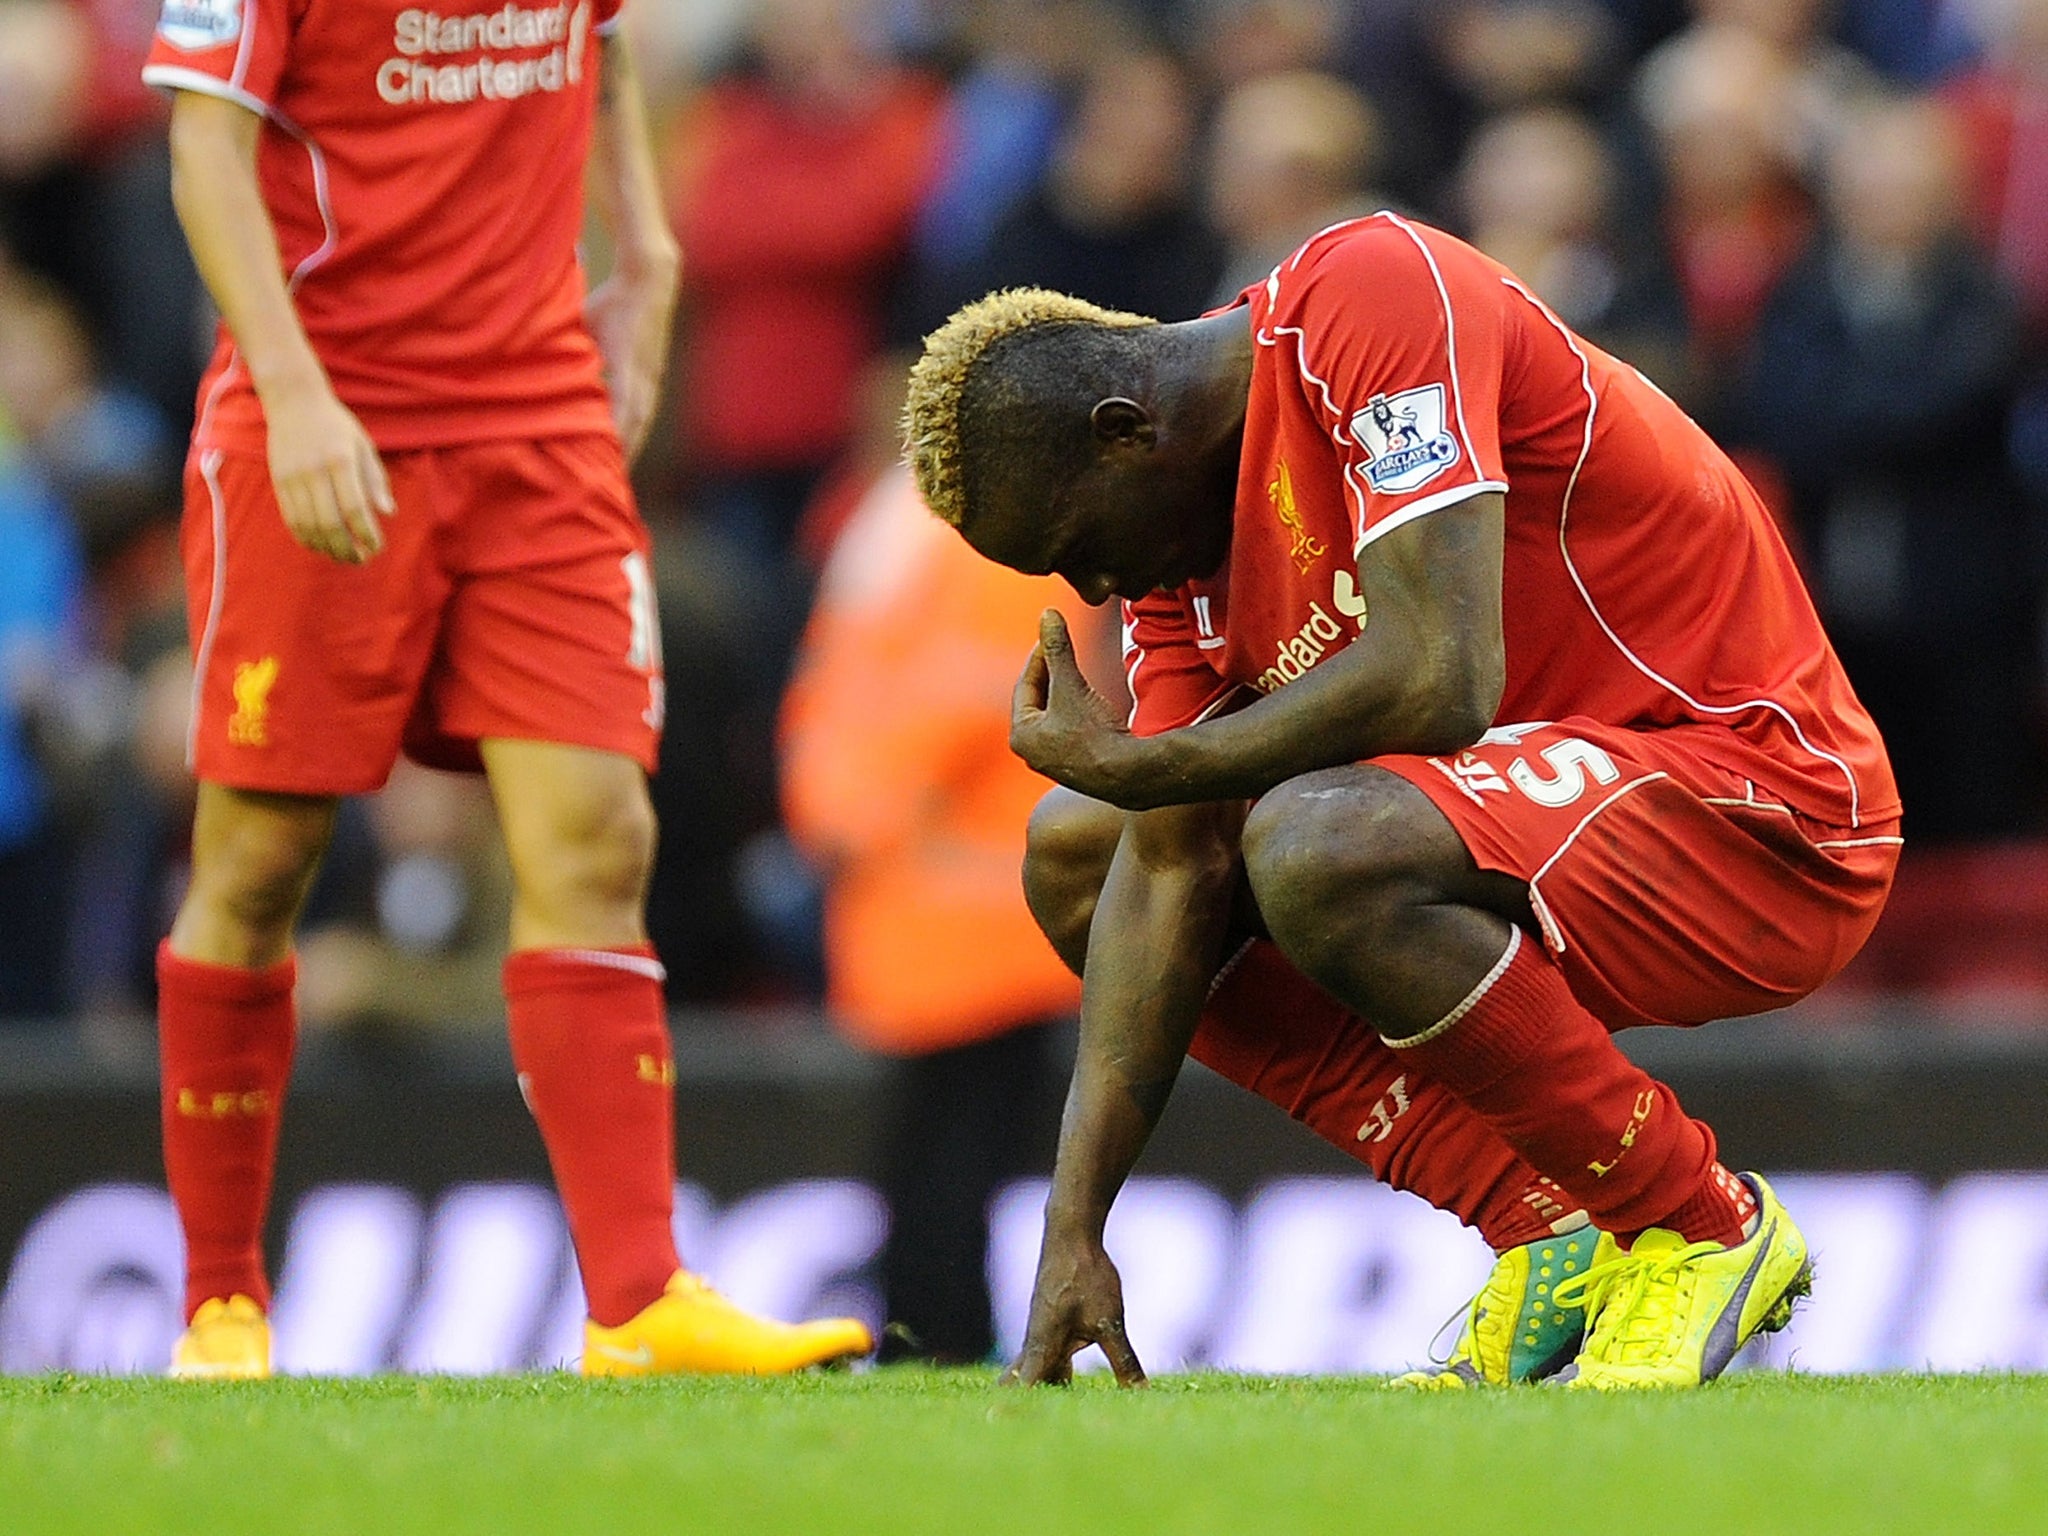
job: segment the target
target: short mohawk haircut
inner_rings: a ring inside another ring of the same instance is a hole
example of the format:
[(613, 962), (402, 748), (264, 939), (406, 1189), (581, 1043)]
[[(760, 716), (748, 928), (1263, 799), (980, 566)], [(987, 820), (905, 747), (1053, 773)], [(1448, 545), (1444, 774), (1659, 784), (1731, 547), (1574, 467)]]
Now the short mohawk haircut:
[(922, 356), (911, 370), (904, 416), (905, 455), (926, 504), (944, 521), (959, 529), (968, 510), (970, 471), (962, 444), (963, 420), (976, 414), (967, 402), (971, 375), (995, 348), (1022, 333), (1042, 327), (1074, 328), (1097, 333), (1158, 324), (1148, 316), (1106, 309), (1076, 297), (1043, 288), (1014, 288), (995, 292), (960, 309), (926, 338)]

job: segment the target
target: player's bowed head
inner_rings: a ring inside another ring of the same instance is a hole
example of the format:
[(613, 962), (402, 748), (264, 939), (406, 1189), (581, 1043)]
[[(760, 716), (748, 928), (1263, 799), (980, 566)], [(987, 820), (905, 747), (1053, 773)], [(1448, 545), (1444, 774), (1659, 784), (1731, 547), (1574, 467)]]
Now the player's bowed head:
[[(1091, 605), (1117, 595), (1131, 600), (1215, 572), (1228, 552), (1251, 360), (1251, 339), (1241, 313), (1167, 325), (1039, 288), (996, 292), (958, 312), (929, 338), (911, 377), (905, 415), (907, 454), (926, 503), (984, 556), (1027, 574), (1060, 575)], [(1127, 806), (1150, 797), (1130, 784), (1131, 742), (1118, 710), (1086, 684), (1060, 615), (1048, 609), (1013, 698), (1011, 746), (1035, 768), (1071, 788)]]
[(912, 372), (904, 419), (908, 456), (926, 503), (985, 556), (1028, 574), (1058, 574), (1092, 605), (1115, 595), (1131, 599), (1214, 572), (1227, 554), (1251, 359), (1251, 340), (1241, 312), (1169, 325), (1042, 288), (999, 291), (963, 308), (930, 336)]

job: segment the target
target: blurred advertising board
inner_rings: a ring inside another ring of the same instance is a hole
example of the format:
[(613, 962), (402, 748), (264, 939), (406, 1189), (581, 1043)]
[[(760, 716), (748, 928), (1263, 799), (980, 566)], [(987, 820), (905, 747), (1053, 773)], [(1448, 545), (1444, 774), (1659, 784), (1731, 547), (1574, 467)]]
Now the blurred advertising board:
[[(1652, 1064), (1718, 1126), (1733, 1158), (1771, 1173), (1817, 1253), (1817, 1299), (1752, 1362), (1814, 1370), (2048, 1368), (2048, 1051), (2030, 1041), (1816, 1040), (1752, 1034), (1749, 1049), (1677, 1043)], [(506, 1074), (386, 1061), (369, 1070), (320, 1066), (294, 1085), (270, 1238), (280, 1368), (323, 1375), (408, 1370), (469, 1373), (548, 1368), (575, 1360), (583, 1301), (540, 1147)], [(1486, 1271), (1485, 1249), (1456, 1222), (1382, 1186), (1275, 1112), (1203, 1073), (1192, 1071), (1110, 1225), (1109, 1244), (1124, 1273), (1133, 1341), (1153, 1371), (1204, 1367), (1263, 1372), (1387, 1372), (1422, 1361), (1438, 1328)], [(886, 1092), (876, 1067), (832, 1050), (753, 1042), (735, 1051), (680, 1050), (678, 1237), (687, 1259), (744, 1304), (787, 1317), (846, 1310), (881, 1320), (872, 1269), (888, 1220), (872, 1178)], [(179, 1324), (181, 1241), (157, 1163), (154, 1097), (142, 1078), (62, 1071), (0, 1087), (0, 1372), (160, 1370)], [(1009, 1184), (993, 1207), (988, 1275), (1006, 1351), (1020, 1338), (1045, 1190), (1041, 1176)]]

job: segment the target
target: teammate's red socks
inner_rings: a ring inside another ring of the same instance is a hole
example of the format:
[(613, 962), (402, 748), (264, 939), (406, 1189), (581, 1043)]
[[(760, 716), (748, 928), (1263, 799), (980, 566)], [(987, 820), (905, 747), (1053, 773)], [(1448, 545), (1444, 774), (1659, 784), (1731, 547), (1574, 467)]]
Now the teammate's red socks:
[(604, 1326), (619, 1326), (658, 1297), (679, 1263), (671, 1228), (674, 1177), (673, 1070), (659, 964), (645, 945), (615, 950), (520, 950), (507, 958), (503, 972), (513, 1056), (525, 1098), (538, 1124), (568, 1220), (592, 1319)]
[(1626, 1059), (1601, 1023), (1575, 1000), (1555, 962), (1516, 928), (1500, 961), (1459, 1007), (1427, 1032), (1388, 1046), (1404, 1062), (1444, 1084), (1534, 1166), (1546, 1170), (1571, 1200), (1625, 1242), (1651, 1225), (1671, 1228), (1693, 1241), (1741, 1242), (1747, 1190), (1717, 1163), (1712, 1130), (1684, 1114), (1672, 1092)]
[(1543, 1237), (1574, 1209), (1488, 1126), (1437, 1082), (1393, 1056), (1368, 1024), (1316, 987), (1270, 943), (1249, 944), (1217, 980), (1189, 1053), (1227, 1079), (1265, 1098), (1371, 1169), (1380, 1182), (1414, 1193), (1456, 1215), (1498, 1251)]
[(187, 1243), (185, 1318), (207, 1299), (244, 1293), (267, 1310), (270, 1298), (261, 1243), (274, 1169), (281, 1109), (293, 1053), (295, 960), (289, 959), (258, 971), (190, 961), (173, 953), (166, 940), (157, 953), (163, 1151), (168, 1183)]

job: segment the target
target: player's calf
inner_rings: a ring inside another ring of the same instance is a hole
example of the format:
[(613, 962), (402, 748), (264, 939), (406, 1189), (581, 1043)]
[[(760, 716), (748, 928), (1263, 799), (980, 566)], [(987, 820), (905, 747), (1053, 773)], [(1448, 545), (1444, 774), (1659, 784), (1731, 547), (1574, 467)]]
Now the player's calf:
[(1499, 956), (1508, 923), (1527, 918), (1526, 890), (1519, 882), (1477, 869), (1457, 832), (1425, 795), (1401, 777), (1366, 763), (1301, 775), (1267, 793), (1250, 811), (1242, 834), (1246, 876), (1268, 932), (1294, 964), (1347, 1006), (1372, 1019), (1384, 1035), (1398, 1039), (1425, 1031), (1452, 1010)]
[(1059, 956), (1077, 976), (1083, 971), (1090, 926), (1106, 874), (1122, 832), (1124, 813), (1107, 804), (1057, 786), (1040, 799), (1028, 823), (1023, 882), (1027, 907)]

